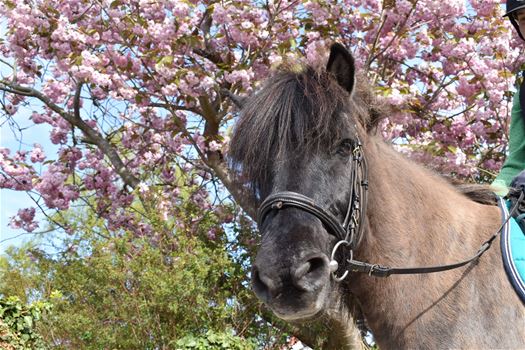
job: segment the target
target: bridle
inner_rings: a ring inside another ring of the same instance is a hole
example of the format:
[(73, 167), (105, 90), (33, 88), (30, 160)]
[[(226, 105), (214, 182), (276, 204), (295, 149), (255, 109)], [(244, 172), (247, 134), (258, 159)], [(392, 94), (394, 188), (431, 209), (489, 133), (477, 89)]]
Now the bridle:
[(288, 191), (276, 192), (267, 197), (261, 204), (259, 208), (257, 217), (259, 226), (261, 226), (267, 216), (271, 211), (278, 210), (287, 207), (294, 207), (309, 213), (313, 215), (321, 221), (329, 233), (335, 236), (338, 240), (333, 249), (331, 254), (330, 269), (333, 278), (337, 281), (342, 281), (348, 274), (348, 269), (339, 277), (335, 274), (340, 264), (335, 260), (337, 250), (342, 246), (348, 247), (350, 256), (349, 261), (353, 261), (353, 251), (357, 246), (362, 238), (367, 205), (368, 183), (368, 170), (366, 160), (362, 151), (362, 145), (358, 138), (352, 152), (352, 159), (350, 181), (350, 187), (351, 191), (346, 213), (342, 223), (333, 215), (322, 207), (316, 204), (314, 200), (299, 193)]
[[(288, 191), (277, 192), (270, 195), (262, 202), (258, 210), (257, 221), (260, 228), (269, 213), (278, 210), (288, 207), (293, 207), (309, 213), (321, 221), (329, 233), (335, 236), (338, 240), (331, 252), (330, 271), (334, 280), (340, 282), (348, 276), (349, 272), (362, 273), (378, 277), (387, 277), (393, 274), (419, 274), (439, 272), (458, 268), (478, 260), (490, 247), (493, 241), (504, 228), (517, 206), (514, 206), (497, 231), (486, 241), (482, 245), (474, 256), (466, 260), (452, 264), (424, 267), (394, 268), (377, 264), (372, 264), (353, 259), (353, 254), (363, 235), (365, 216), (366, 218), (368, 186), (368, 169), (361, 142), (357, 140), (352, 153), (351, 190), (346, 214), (342, 223), (333, 215), (321, 206), (317, 205), (313, 199), (299, 193)], [(346, 261), (345, 272), (339, 276), (335, 275), (340, 265), (336, 259), (337, 250), (343, 246), (348, 248), (349, 257)], [(525, 192), (522, 192), (518, 204), (523, 198)], [(499, 206), (505, 205), (500, 197)]]

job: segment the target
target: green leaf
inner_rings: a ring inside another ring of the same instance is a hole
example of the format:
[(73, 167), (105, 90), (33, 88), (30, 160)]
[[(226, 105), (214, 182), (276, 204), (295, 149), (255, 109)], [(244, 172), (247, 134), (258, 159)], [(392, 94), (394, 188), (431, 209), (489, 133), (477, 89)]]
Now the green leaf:
[(120, 0), (115, 0), (111, 2), (110, 7), (111, 8), (115, 8), (121, 5), (122, 5), (122, 1)]
[(159, 67), (163, 67), (172, 64), (174, 60), (174, 57), (171, 55), (167, 56), (164, 56), (160, 58), (157, 62), (157, 64)]
[(25, 316), (24, 319), (25, 323), (27, 328), (32, 328), (33, 326), (33, 318), (30, 316)]

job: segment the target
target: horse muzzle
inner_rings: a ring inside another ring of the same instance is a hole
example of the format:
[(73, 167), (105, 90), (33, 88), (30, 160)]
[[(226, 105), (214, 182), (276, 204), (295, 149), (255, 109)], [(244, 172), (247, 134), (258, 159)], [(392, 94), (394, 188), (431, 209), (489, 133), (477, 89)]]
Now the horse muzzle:
[(323, 253), (319, 252), (301, 256), (291, 257), (283, 261), (273, 261), (265, 256), (264, 251), (259, 253), (252, 269), (252, 286), (257, 297), (270, 307), (278, 317), (287, 320), (294, 320), (310, 318), (316, 315), (324, 308), (326, 296), (330, 285), (330, 275), (329, 258)]

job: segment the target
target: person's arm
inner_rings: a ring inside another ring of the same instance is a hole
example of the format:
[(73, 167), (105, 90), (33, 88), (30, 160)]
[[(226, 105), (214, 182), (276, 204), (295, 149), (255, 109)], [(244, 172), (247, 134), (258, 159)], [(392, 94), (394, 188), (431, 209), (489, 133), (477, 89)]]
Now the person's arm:
[(522, 115), (522, 109), (520, 105), (519, 89), (513, 98), (513, 104), (511, 114), (511, 121), (509, 134), (508, 153), (507, 157), (498, 175), (492, 184), (492, 186), (496, 189), (496, 193), (500, 195), (505, 195), (510, 184), (513, 178), (518, 175), (521, 171), (525, 169), (525, 125), (524, 118)]

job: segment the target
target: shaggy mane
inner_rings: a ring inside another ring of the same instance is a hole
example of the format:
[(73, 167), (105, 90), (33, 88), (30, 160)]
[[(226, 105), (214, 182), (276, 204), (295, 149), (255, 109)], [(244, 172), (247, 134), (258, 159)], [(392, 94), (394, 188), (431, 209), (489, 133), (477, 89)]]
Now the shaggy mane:
[(490, 205), (498, 205), (497, 197), (493, 190), (489, 185), (485, 185), (464, 183), (454, 179), (445, 176), (456, 188), (458, 191), (473, 201), (481, 204)]
[(351, 130), (353, 123), (359, 123), (368, 129), (373, 128), (383, 114), (369, 86), (363, 83), (364, 79), (359, 78), (352, 96), (339, 86), (331, 74), (325, 71), (317, 71), (308, 66), (299, 72), (290, 69), (274, 73), (260, 90), (245, 101), (233, 134), (229, 155), (230, 165), (245, 176), (251, 188), (256, 192), (263, 190), (260, 186), (270, 186), (269, 181), (273, 165), (286, 160), (292, 155), (298, 157), (328, 149), (343, 136), (344, 131)]

